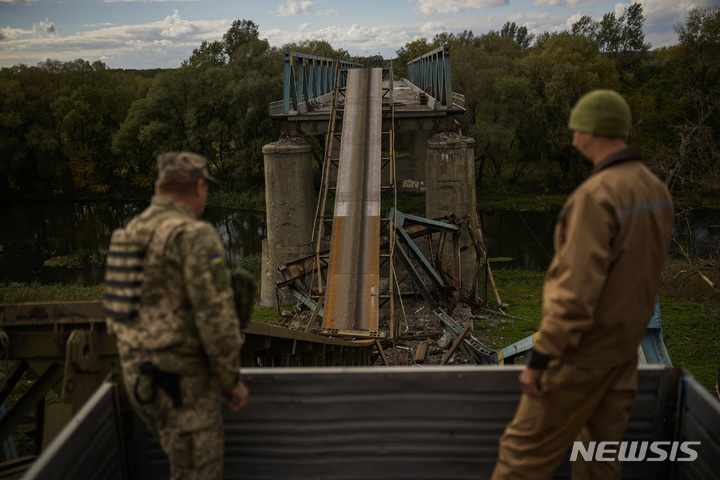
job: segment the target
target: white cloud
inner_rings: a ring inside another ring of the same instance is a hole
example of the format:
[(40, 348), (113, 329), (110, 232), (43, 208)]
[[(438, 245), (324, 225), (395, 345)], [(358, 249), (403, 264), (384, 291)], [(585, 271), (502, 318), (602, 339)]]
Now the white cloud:
[[(592, 0), (566, 0), (565, 4), (569, 7), (576, 7), (587, 6), (589, 7), (593, 5), (598, 2)], [(602, 12), (604, 13), (602, 14), (606, 13), (608, 12)]]
[(696, 7), (720, 7), (718, 0), (639, 0), (643, 7), (643, 11), (646, 21), (645, 25), (670, 24), (674, 24), (683, 23), (689, 12)]
[[(677, 36), (674, 29), (685, 22), (687, 15), (694, 7), (708, 7), (715, 8), (720, 5), (720, 0), (636, 0), (643, 8), (645, 41), (650, 43), (653, 48), (669, 46), (677, 43)], [(634, 1), (629, 1), (625, 3), (617, 3), (612, 10), (617, 17), (621, 16)], [(569, 29), (583, 14), (589, 14), (587, 11), (575, 13), (565, 20), (565, 28)], [(572, 6), (578, 4), (588, 4), (582, 0), (567, 0), (567, 5)], [(608, 11), (593, 15), (589, 15), (595, 20), (600, 21)]]
[(180, 18), (178, 10), (175, 10), (172, 16), (169, 16), (164, 19), (163, 25), (163, 29), (160, 34), (165, 37), (171, 37), (171, 38), (194, 33), (196, 30), (195, 26), (189, 21), (183, 20)]
[(32, 32), (25, 30), (8, 27), (0, 30), (0, 40), (11, 40), (17, 38), (22, 35), (26, 35)]
[[(283, 12), (289, 15), (312, 14), (312, 24), (291, 19), (292, 29), (279, 28), (283, 21), (270, 21), (269, 25), (278, 27), (260, 31), (260, 36), (278, 48), (287, 43), (324, 39), (334, 47), (348, 50), (351, 55), (373, 55), (378, 53), (391, 59), (399, 49), (416, 38), (430, 38), (443, 31), (455, 33), (470, 30), (477, 36), (492, 30), (497, 31), (508, 21), (524, 26), (533, 34), (566, 30), (584, 14), (590, 14), (599, 21), (603, 14), (613, 10), (616, 2), (621, 1), (624, 9), (633, 0), (614, 0), (610, 3), (592, 5), (593, 0), (535, 0), (535, 7), (519, 7), (506, 13), (506, 8), (489, 15), (485, 12), (471, 10), (492, 5), (505, 5), (507, 0), (410, 0), (405, 16), (394, 24), (372, 24), (379, 16), (366, 20), (358, 18), (353, 26), (343, 23), (347, 18), (342, 8), (324, 1), (276, 0), (273, 5), (281, 5), (270, 13), (276, 16)], [(169, 8), (143, 24), (116, 26), (97, 24), (93, 26), (84, 25), (85, 31), (72, 35), (65, 35), (69, 27), (46, 20), (32, 25), (31, 21), (40, 17), (32, 17), (26, 28), (0, 28), (0, 65), (35, 64), (49, 58), (68, 61), (80, 58), (90, 61), (103, 60), (112, 68), (173, 68), (189, 58), (194, 48), (198, 48), (203, 40), (220, 40), (232, 23), (232, 19), (202, 20), (187, 20), (189, 13), (183, 19), (178, 12)], [(654, 48), (676, 44), (675, 26), (683, 23), (690, 9), (695, 6), (716, 6), (720, 0), (641, 0), (644, 9), (646, 39)], [(412, 8), (417, 12), (435, 12), (434, 16), (413, 22)], [(566, 6), (574, 2), (585, 6), (576, 8), (554, 8), (551, 3), (559, 1)], [(119, 24), (120, 18), (99, 18), (98, 22), (109, 20)], [(440, 15), (446, 11), (450, 13), (464, 11), (462, 15)], [(342, 15), (331, 9), (327, 6), (335, 6)], [(269, 24), (258, 20), (260, 28)], [(0, 5), (7, 5), (7, 0), (0, 0)], [(268, 7), (264, 5), (259, 8), (265, 12)], [(59, 27), (63, 35), (54, 30)], [(37, 2), (28, 6), (38, 6)]]
[(46, 18), (45, 20), (37, 23), (33, 23), (33, 34), (35, 35), (44, 34), (50, 36), (57, 36), (58, 34), (57, 30), (53, 27), (53, 22), (51, 22)]
[[(226, 33), (232, 22), (231, 20), (215, 20), (185, 21), (177, 12), (161, 20), (144, 24), (119, 26), (97, 29), (66, 36), (56, 36), (51, 40), (43, 35), (32, 38), (16, 37), (2, 41), (0, 52), (0, 65), (5, 66), (20, 64), (36, 64), (49, 58), (65, 61), (70, 61), (81, 58), (91, 62), (102, 59), (112, 68), (176, 68), (192, 54), (193, 49), (198, 48), (203, 40), (218, 40)], [(30, 34), (25, 31), (21, 34)]]
[(568, 30), (570, 30), (571, 29), (573, 24), (577, 23), (585, 14), (578, 12), (568, 18), (565, 24)]
[(614, 13), (616, 18), (619, 18), (625, 13), (629, 6), (629, 4), (619, 3), (617, 3), (614, 8)]
[(644, 29), (646, 36), (646, 41), (650, 42), (653, 48), (666, 47), (677, 43), (677, 34), (674, 32), (676, 27), (685, 23), (688, 13), (693, 9), (697, 7), (704, 7), (715, 8), (720, 7), (718, 0), (639, 0), (643, 7), (643, 13), (645, 18)]
[[(435, 21), (367, 27), (357, 23), (350, 28), (329, 27), (321, 29), (313, 29), (307, 28), (291, 30), (271, 29), (261, 32), (261, 36), (268, 39), (272, 45), (280, 46), (286, 43), (299, 42), (306, 40), (323, 38), (337, 48), (345, 48), (353, 55), (366, 55), (380, 52), (385, 58), (392, 58), (397, 50), (409, 42), (419, 38), (431, 39), (436, 34), (444, 31), (456, 33), (471, 29), (475, 35), (481, 35), (491, 30), (497, 31), (508, 21), (527, 27), (529, 32), (536, 35), (546, 32), (555, 32), (567, 30), (585, 14), (590, 14), (597, 20), (601, 20), (603, 14), (614, 10), (612, 3), (605, 12), (591, 14), (589, 7), (571, 11), (546, 8), (523, 8), (511, 13), (498, 13), (491, 15), (474, 15), (466, 14), (461, 17), (445, 17), (443, 21)], [(676, 43), (678, 38), (674, 32), (674, 26), (683, 22), (692, 2), (709, 4), (720, 0), (644, 0), (644, 7), (646, 40), (655, 48)], [(659, 17), (657, 11), (667, 9), (669, 5), (675, 5), (673, 13), (662, 30), (653, 21), (664, 17)], [(620, 4), (623, 9), (630, 5), (630, 1)], [(587, 0), (579, 0), (578, 3), (589, 5)], [(473, 2), (468, 1), (461, 4), (468, 6)], [(421, 0), (410, 0), (411, 4)], [(540, 0), (548, 3), (554, 0)], [(453, 2), (456, 7), (460, 2)], [(567, 3), (573, 0), (562, 0)]]
[(176, 2), (197, 2), (202, 0), (102, 0), (106, 3), (146, 3), (171, 2), (169, 1)]
[(160, 40), (146, 41), (137, 39), (139, 40), (131, 40), (126, 43), (130, 46), (136, 50), (140, 50), (145, 49), (150, 47), (154, 48), (158, 47), (162, 47), (166, 48), (172, 46), (172, 42), (166, 39)]
[(435, 34), (447, 31), (446, 27), (444, 22), (437, 21), (433, 22), (428, 22), (420, 26), (418, 30), (422, 35), (432, 38)]
[(276, 10), (269, 12), (270, 15), (279, 16), (296, 16), (310, 12), (315, 4), (315, 1), (303, 0), (299, 1), (293, 0), (283, 0)]
[(445, 0), (441, 1), (435, 0), (417, 0), (414, 10), (419, 16), (427, 16), (440, 13), (458, 13), (462, 11), (493, 8), (505, 6), (509, 4), (509, 0)]
[(545, 7), (562, 5), (564, 2), (564, 0), (533, 0), (531, 6), (536, 7)]
[[(287, 43), (299, 43), (305, 40), (312, 40), (323, 39), (336, 48), (351, 49), (351, 54), (358, 55), (374, 55), (380, 51), (384, 57), (389, 58), (401, 47), (414, 38), (404, 30), (409, 26), (399, 26), (365, 27), (355, 24), (348, 28), (329, 26), (318, 30), (290, 31), (275, 28), (260, 32), (261, 37), (266, 38), (273, 46), (280, 46)], [(418, 26), (411, 27), (416, 30)]]

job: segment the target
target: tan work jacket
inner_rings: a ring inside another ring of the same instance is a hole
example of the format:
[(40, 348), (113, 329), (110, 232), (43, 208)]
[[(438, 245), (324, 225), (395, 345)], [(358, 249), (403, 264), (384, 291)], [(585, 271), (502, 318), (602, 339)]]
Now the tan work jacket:
[(667, 253), (674, 217), (672, 201), (667, 188), (641, 161), (641, 149), (630, 148), (609, 156), (598, 164), (589, 178), (569, 197), (559, 215), (554, 238), (555, 254), (548, 271), (543, 294), (543, 321), (533, 349), (540, 354), (587, 366), (614, 366), (630, 360), (637, 355), (637, 348), (653, 313), (660, 280), (661, 268)]

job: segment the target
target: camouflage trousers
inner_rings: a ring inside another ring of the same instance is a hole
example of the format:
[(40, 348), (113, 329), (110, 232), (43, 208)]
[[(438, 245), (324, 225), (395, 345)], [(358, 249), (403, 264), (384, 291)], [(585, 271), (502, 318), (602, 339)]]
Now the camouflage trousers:
[[(221, 480), (223, 475), (224, 439), (219, 384), (209, 373), (204, 376), (181, 376), (179, 382), (182, 406), (174, 406), (173, 400), (163, 388), (153, 388), (151, 377), (140, 373), (135, 361), (125, 358), (121, 360), (125, 387), (130, 401), (153, 435), (158, 440), (170, 463), (170, 480)], [(138, 401), (135, 391), (142, 401)], [(145, 403), (154, 397), (154, 401)]]

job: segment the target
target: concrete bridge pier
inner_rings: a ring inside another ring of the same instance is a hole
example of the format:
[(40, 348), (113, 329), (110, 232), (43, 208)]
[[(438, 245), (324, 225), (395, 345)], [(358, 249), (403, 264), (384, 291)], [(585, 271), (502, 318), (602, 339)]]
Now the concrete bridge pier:
[[(452, 213), (458, 217), (469, 215), (471, 219), (471, 226), (474, 228), (477, 217), (475, 184), (474, 139), (451, 132), (444, 132), (431, 137), (427, 142), (426, 181), (426, 218), (436, 219)], [(476, 270), (476, 254), (472, 244), (472, 239), (466, 231), (460, 235), (460, 248), (467, 247), (461, 254), (461, 280), (464, 288), (470, 290)], [(452, 272), (452, 244), (447, 244), (444, 249), (443, 262), (443, 269), (448, 272)]]
[[(312, 236), (316, 205), (316, 199), (313, 184), (311, 146), (307, 141), (299, 137), (287, 137), (263, 146), (266, 201), (267, 229), (267, 239), (263, 240), (262, 256), (261, 305), (267, 307), (276, 307), (275, 283), (283, 279), (277, 268), (286, 263), (311, 255), (314, 251)], [(281, 304), (294, 303), (295, 299), (289, 296), (280, 296)]]

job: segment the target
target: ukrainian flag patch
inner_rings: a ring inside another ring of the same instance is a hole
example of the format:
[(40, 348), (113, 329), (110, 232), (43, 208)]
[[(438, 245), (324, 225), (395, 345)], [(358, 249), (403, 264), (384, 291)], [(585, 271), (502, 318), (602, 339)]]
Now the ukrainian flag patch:
[(225, 263), (223, 257), (219, 254), (213, 254), (210, 258), (211, 268), (215, 282), (220, 287), (228, 282), (228, 278), (226, 272)]

